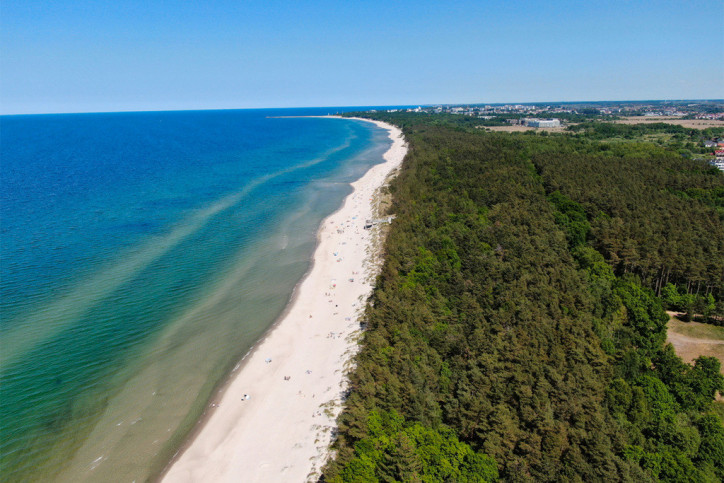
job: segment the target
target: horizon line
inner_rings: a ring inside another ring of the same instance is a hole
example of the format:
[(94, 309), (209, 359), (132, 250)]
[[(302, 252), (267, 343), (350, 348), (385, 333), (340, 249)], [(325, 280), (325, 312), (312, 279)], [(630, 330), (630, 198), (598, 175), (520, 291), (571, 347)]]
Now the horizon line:
[(724, 102), (724, 99), (710, 98), (688, 99), (684, 98), (678, 99), (668, 98), (670, 99), (636, 99), (602, 100), (551, 101), (517, 101), (495, 102), (469, 102), (425, 103), (405, 104), (342, 106), (344, 105), (328, 106), (303, 106), (269, 107), (194, 108), (148, 109), (135, 109), (108, 111), (101, 110), (53, 112), (26, 112), (0, 113), (0, 117), (5, 116), (59, 115), (72, 114), (95, 114), (173, 112), (222, 111), (253, 110), (296, 109), (371, 108), (406, 108), (414, 106), (420, 107), (443, 106), (465, 106), (488, 105), (531, 105), (554, 104), (584, 104), (607, 103), (617, 103), (672, 102)]

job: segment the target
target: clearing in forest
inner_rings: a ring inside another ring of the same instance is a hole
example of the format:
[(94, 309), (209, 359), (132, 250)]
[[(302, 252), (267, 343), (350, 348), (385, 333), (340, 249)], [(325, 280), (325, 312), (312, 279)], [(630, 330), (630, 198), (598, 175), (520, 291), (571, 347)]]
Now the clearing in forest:
[[(709, 356), (716, 357), (721, 363), (720, 371), (724, 374), (724, 327), (694, 322), (684, 322), (676, 318), (677, 313), (668, 311), (669, 317), (667, 339), (673, 346), (676, 353), (685, 362), (692, 364), (695, 359), (700, 356)], [(724, 404), (724, 396), (720, 392), (717, 396), (718, 405)], [(718, 412), (724, 412), (721, 408)]]
[(714, 127), (724, 127), (724, 121), (713, 119), (709, 120), (705, 119), (684, 119), (679, 116), (628, 116), (611, 122), (622, 124), (640, 124), (663, 123), (678, 125), (686, 128), (703, 129)]
[(684, 322), (676, 318), (677, 313), (669, 312), (668, 335), (668, 340), (673, 346), (677, 354), (687, 363), (693, 363), (694, 359), (700, 356), (710, 356), (718, 358), (722, 364), (722, 371), (724, 374), (724, 327), (720, 327), (708, 324), (693, 322)]

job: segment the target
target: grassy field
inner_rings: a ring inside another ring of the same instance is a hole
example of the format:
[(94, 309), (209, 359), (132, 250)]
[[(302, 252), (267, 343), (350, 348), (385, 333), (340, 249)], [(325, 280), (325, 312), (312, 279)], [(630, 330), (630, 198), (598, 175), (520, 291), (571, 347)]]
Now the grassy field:
[(669, 313), (670, 319), (668, 326), (669, 332), (673, 332), (681, 335), (693, 338), (705, 339), (724, 342), (724, 327), (694, 322), (684, 322), (678, 319), (674, 313)]
[[(636, 116), (631, 116), (607, 122), (632, 125), (635, 124), (643, 124), (664, 123), (678, 125), (688, 128), (703, 129), (714, 127), (724, 127), (724, 120), (706, 120), (684, 119), (680, 117), (670, 116), (658, 116), (654, 117)], [(553, 128), (537, 128), (520, 125), (490, 126), (477, 126), (481, 129), (498, 132), (522, 132), (535, 130), (553, 132), (567, 132), (566, 127), (577, 123), (568, 123), (564, 126)], [(661, 136), (654, 135), (652, 140), (660, 140)], [(667, 140), (672, 135), (666, 135)]]
[(692, 363), (698, 356), (710, 356), (718, 358), (722, 364), (722, 373), (724, 373), (724, 327), (719, 327), (711, 325), (694, 322), (684, 322), (676, 318), (675, 313), (669, 312), (670, 319), (668, 325), (668, 341), (673, 345), (676, 352), (685, 362)]
[(479, 126), (479, 128), (491, 131), (500, 132), (518, 132), (533, 131), (562, 132), (566, 132), (566, 126), (562, 126), (550, 128), (539, 128), (522, 125), (508, 125), (504, 126)]
[(640, 124), (665, 123), (679, 125), (687, 128), (704, 129), (712, 127), (724, 127), (724, 121), (720, 120), (710, 120), (682, 119), (681, 117), (671, 116), (629, 116), (611, 122), (622, 124)]

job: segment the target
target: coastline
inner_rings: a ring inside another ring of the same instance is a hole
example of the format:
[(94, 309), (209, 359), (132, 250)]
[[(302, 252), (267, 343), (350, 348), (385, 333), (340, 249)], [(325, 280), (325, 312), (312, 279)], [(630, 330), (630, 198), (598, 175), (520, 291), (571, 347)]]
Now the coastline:
[(331, 441), (346, 384), (347, 365), (357, 350), (359, 320), (379, 269), (380, 228), (364, 230), (365, 219), (375, 218), (375, 196), (402, 162), (407, 148), (399, 128), (379, 121), (335, 116), (312, 116), (361, 120), (388, 130), (393, 143), (384, 156), (385, 161), (372, 167), (358, 180), (352, 183), (353, 192), (345, 198), (341, 208), (323, 220), (317, 235), (317, 244), (309, 271), (295, 289), (287, 308), (261, 341), (255, 345), (233, 371), (229, 381), (211, 403), (190, 439), (174, 457), (161, 475), (162, 481), (304, 481), (317, 474), (327, 460)]

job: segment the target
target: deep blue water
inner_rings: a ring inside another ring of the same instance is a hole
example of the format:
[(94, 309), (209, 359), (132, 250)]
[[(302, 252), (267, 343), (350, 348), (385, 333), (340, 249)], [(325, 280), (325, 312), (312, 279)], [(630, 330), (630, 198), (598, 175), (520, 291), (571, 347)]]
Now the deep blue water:
[(0, 341), (0, 472), (9, 480), (54, 478), (60, 480), (144, 479), (159, 469), (195, 422), (212, 390), (282, 311), (295, 285), (308, 268), (320, 220), (339, 207), (352, 182), (379, 161), (388, 146), (387, 133), (368, 123), (348, 120), (269, 117), (326, 114), (330, 109), (83, 114), (0, 117)]

